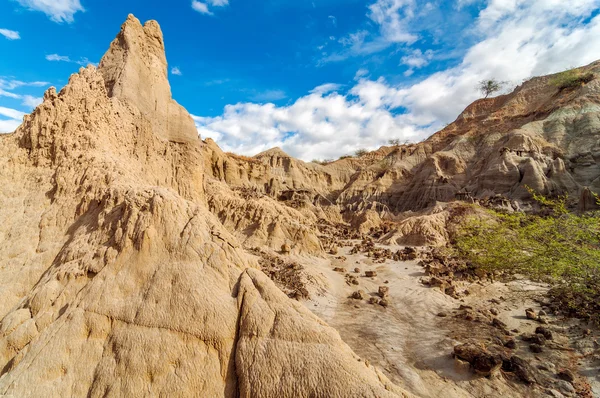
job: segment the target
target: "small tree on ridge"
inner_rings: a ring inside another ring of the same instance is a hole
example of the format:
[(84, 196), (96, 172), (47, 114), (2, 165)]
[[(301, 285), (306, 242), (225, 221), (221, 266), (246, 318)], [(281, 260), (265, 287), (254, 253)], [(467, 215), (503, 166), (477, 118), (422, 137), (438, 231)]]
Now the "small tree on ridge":
[(477, 87), (480, 92), (481, 92), (486, 96), (483, 98), (488, 98), (488, 96), (500, 90), (504, 84), (503, 82), (500, 82), (495, 79), (491, 79), (483, 80), (479, 82)]

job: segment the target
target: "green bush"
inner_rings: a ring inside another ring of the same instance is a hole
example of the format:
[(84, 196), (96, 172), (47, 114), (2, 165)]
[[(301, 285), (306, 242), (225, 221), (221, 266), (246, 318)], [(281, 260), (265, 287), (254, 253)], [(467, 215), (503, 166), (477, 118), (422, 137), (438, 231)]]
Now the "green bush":
[(566, 208), (566, 196), (552, 200), (531, 192), (545, 211), (535, 215), (518, 212), (508, 214), (487, 209), (485, 216), (470, 216), (454, 237), (454, 248), (457, 255), (464, 258), (474, 266), (495, 275), (505, 275), (522, 274), (534, 279), (550, 283), (552, 287), (550, 294), (571, 315), (591, 319), (600, 325), (600, 212), (591, 212), (580, 215), (568, 212)]
[(355, 151), (355, 156), (357, 157), (361, 157), (367, 154), (369, 152), (365, 149), (359, 149)]
[(594, 79), (595, 75), (591, 72), (583, 72), (579, 70), (575, 69), (571, 69), (558, 74), (550, 80), (550, 84), (556, 87), (561, 90), (569, 89), (579, 87), (584, 84), (588, 83)]

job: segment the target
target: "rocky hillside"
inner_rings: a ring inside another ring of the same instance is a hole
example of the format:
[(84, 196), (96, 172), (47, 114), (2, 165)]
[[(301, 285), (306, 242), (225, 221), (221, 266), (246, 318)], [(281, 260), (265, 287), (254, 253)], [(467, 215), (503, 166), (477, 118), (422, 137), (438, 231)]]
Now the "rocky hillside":
[[(221, 210), (251, 212), (253, 208), (226, 198), (231, 189), (206, 182), (207, 150), (197, 136), (190, 115), (171, 98), (161, 29), (154, 20), (143, 25), (131, 15), (97, 68), (89, 67), (72, 76), (60, 94), (50, 88), (41, 104), (14, 133), (0, 136), (0, 237), (0, 395), (19, 397), (115, 397), (174, 396), (231, 397), (322, 396), (409, 397), (367, 362), (361, 361), (330, 327), (297, 302), (288, 298), (258, 268), (256, 260), (242, 249), (240, 241), (224, 228), (232, 218), (218, 214)], [(280, 219), (307, 218), (293, 209), (283, 213), (269, 201), (258, 218), (265, 223), (266, 239), (290, 235), (312, 251), (310, 242), (320, 245), (299, 221), (297, 228), (276, 220), (268, 222), (269, 213)], [(232, 170), (223, 168), (223, 179)]]
[[(600, 103), (599, 62), (581, 69), (592, 78), (564, 90), (551, 84), (552, 77), (532, 78), (509, 95), (474, 102), (451, 124), (422, 143), (381, 148), (358, 158), (346, 158), (325, 165), (302, 162), (275, 148), (250, 158), (223, 152), (214, 141), (200, 139), (189, 113), (171, 98), (162, 31), (154, 20), (143, 24), (130, 15), (98, 66), (81, 68), (58, 94), (53, 87), (45, 93), (44, 100), (13, 134), (0, 135), (0, 310), (0, 395), (19, 397), (128, 397), (155, 396), (248, 397), (386, 397), (437, 396), (449, 386), (447, 378), (428, 369), (446, 358), (428, 344), (427, 367), (415, 365), (418, 337), (426, 328), (431, 337), (442, 338), (433, 304), (448, 311), (458, 305), (451, 296), (411, 285), (419, 265), (397, 266), (403, 252), (375, 247), (378, 243), (410, 245), (444, 245), (455, 219), (456, 200), (486, 199), (487, 203), (513, 208), (527, 204), (526, 185), (546, 194), (568, 193), (576, 201), (600, 189)], [(531, 396), (529, 387), (484, 380), (482, 389), (470, 379), (448, 396), (466, 397), (474, 391), (502, 391), (511, 396)], [(368, 295), (363, 289), (371, 290), (369, 311), (357, 314)], [(314, 309), (290, 297), (305, 299), (315, 294)], [(336, 268), (324, 269), (329, 260)]]
[(576, 70), (580, 75), (588, 77), (572, 87), (563, 88), (554, 83), (557, 75), (532, 78), (507, 95), (475, 101), (455, 121), (425, 141), (415, 144), (385, 147), (357, 158), (346, 158), (324, 165), (301, 162), (276, 149), (265, 152), (250, 159), (237, 158), (219, 151), (211, 140), (207, 140), (207, 149), (211, 154), (209, 166), (215, 177), (235, 186), (248, 186), (275, 197), (292, 195), (289, 191), (310, 191), (313, 202), (322, 197), (340, 206), (362, 203), (362, 207), (385, 207), (394, 212), (423, 209), (441, 202), (449, 202), (464, 196), (480, 199), (500, 195), (513, 200), (526, 200), (530, 198), (525, 185), (547, 195), (569, 194), (575, 204), (582, 198), (586, 203), (587, 188), (595, 192), (600, 191), (600, 81), (596, 78), (600, 72), (600, 61)]

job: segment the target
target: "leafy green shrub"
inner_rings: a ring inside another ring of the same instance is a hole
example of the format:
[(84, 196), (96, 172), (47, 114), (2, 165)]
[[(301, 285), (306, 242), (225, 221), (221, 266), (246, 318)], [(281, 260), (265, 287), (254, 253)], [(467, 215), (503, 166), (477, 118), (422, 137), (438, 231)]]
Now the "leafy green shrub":
[(550, 80), (550, 84), (556, 87), (561, 91), (567, 89), (575, 88), (588, 83), (594, 79), (595, 75), (591, 72), (583, 72), (579, 70), (575, 69), (571, 69), (558, 74)]
[(568, 212), (566, 208), (566, 197), (555, 199), (549, 199), (531, 192), (545, 211), (535, 215), (518, 212), (508, 214), (487, 209), (485, 216), (469, 217), (466, 222), (458, 231), (454, 239), (454, 248), (458, 255), (464, 258), (474, 266), (492, 274), (499, 275), (523, 274), (534, 279), (550, 283), (552, 287), (550, 294), (570, 315), (591, 319), (600, 325), (600, 213), (594, 212), (579, 215)]
[(367, 154), (369, 152), (365, 149), (359, 149), (355, 151), (355, 156), (357, 157), (361, 157)]

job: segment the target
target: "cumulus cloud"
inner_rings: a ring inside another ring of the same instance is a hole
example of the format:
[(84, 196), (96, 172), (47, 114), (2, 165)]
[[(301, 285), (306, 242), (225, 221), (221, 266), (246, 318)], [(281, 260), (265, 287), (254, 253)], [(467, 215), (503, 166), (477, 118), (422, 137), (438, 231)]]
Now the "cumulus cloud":
[[(426, 137), (444, 124), (454, 120), (465, 107), (479, 96), (475, 87), (479, 80), (490, 78), (517, 83), (528, 77), (556, 72), (571, 66), (588, 64), (596, 59), (600, 53), (600, 16), (592, 14), (600, 5), (600, 0), (573, 0), (567, 8), (560, 0), (490, 0), (473, 25), (474, 45), (466, 51), (462, 60), (458, 65), (436, 73), (412, 85), (391, 85), (386, 80), (367, 78), (367, 70), (359, 70), (355, 77), (356, 83), (345, 93), (339, 93), (340, 87), (331, 83), (321, 85), (288, 106), (278, 106), (271, 104), (240, 103), (226, 106), (222, 115), (215, 117), (195, 117), (198, 130), (203, 137), (213, 137), (224, 149), (248, 155), (252, 155), (278, 145), (292, 155), (308, 160), (315, 158), (334, 158), (361, 148), (376, 148), (392, 138), (418, 140)], [(409, 39), (410, 35), (404, 35), (404, 20), (409, 17), (414, 2), (399, 0), (379, 0), (368, 17), (382, 25), (382, 35), (397, 40)], [(433, 54), (411, 52), (402, 62), (414, 68), (423, 66)], [(349, 41), (350, 46), (366, 38), (366, 34)], [(391, 16), (393, 10), (403, 13), (398, 18)]]
[(0, 34), (9, 40), (17, 40), (21, 38), (19, 32), (6, 29), (0, 29)]
[(382, 38), (386, 41), (392, 43), (413, 43), (417, 40), (417, 36), (409, 30), (409, 26), (408, 22), (414, 15), (414, 10), (416, 6), (415, 0), (377, 0), (375, 3), (369, 6), (369, 18), (379, 25)]
[(196, 0), (192, 0), (192, 9), (202, 14), (209, 15), (215, 14), (210, 10), (209, 6), (214, 7), (223, 7), (229, 5), (229, 0), (205, 0), (205, 2), (200, 1)]
[(369, 148), (373, 149), (390, 138), (412, 139), (421, 138), (417, 129), (405, 122), (406, 115), (394, 115), (391, 111), (394, 106), (378, 97), (393, 96), (395, 91), (382, 81), (378, 83), (384, 89), (377, 94), (365, 87), (370, 82), (362, 81), (350, 93), (343, 95), (330, 90), (339, 85), (329, 84), (319, 86), (309, 94), (300, 98), (291, 105), (278, 107), (273, 104), (240, 103), (226, 106), (223, 116), (213, 117), (195, 118), (201, 136), (214, 138), (226, 150), (248, 154), (254, 154), (277, 145), (294, 156), (309, 160), (313, 158), (328, 158), (351, 152), (359, 148)]
[(86, 12), (79, 0), (15, 0), (20, 4), (30, 10), (35, 11), (40, 11), (44, 13), (53, 21), (59, 23), (65, 22), (70, 23), (74, 22), (74, 15), (78, 12)]
[(181, 76), (182, 74), (181, 70), (177, 67), (173, 67), (171, 70), (171, 74), (174, 75)]

